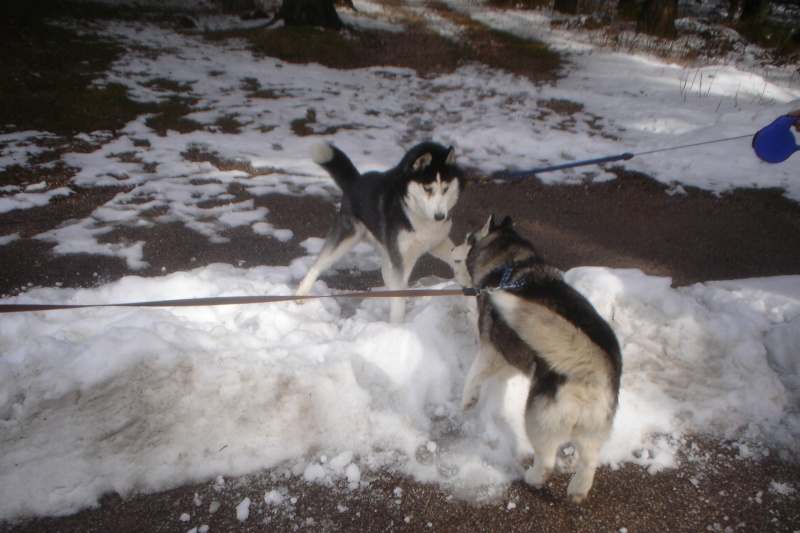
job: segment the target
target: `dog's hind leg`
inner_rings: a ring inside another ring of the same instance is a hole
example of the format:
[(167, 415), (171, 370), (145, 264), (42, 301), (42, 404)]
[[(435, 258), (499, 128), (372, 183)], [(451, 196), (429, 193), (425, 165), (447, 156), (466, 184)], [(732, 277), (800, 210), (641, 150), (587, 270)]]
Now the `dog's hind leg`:
[(535, 461), (533, 466), (526, 471), (524, 478), (527, 483), (537, 489), (541, 488), (553, 472), (559, 447), (566, 440), (561, 425), (562, 421), (557, 410), (548, 409), (546, 405), (537, 405), (540, 400), (534, 400), (528, 399), (529, 404), (526, 411), (526, 418), (525, 423), (527, 435), (534, 450)]
[(469, 410), (477, 404), (481, 387), (483, 382), (501, 371), (510, 371), (514, 369), (508, 365), (502, 355), (493, 345), (486, 343), (482, 343), (478, 353), (469, 370), (462, 396), (462, 410)]
[(524, 479), (526, 483), (537, 489), (541, 489), (552, 473), (555, 467), (556, 456), (559, 446), (552, 441), (547, 442), (540, 442), (533, 444), (535, 458), (533, 467), (529, 468), (525, 473)]
[(599, 450), (605, 438), (601, 438), (596, 435), (588, 435), (584, 436), (574, 436), (573, 440), (578, 456), (578, 464), (577, 469), (570, 482), (567, 489), (567, 495), (570, 501), (574, 503), (581, 503), (586, 497), (592, 486), (594, 477), (598, 462)]
[(363, 224), (353, 222), (340, 216), (329, 232), (320, 254), (310, 268), (296, 291), (295, 295), (307, 295), (320, 275), (335, 264), (361, 240), (367, 231)]

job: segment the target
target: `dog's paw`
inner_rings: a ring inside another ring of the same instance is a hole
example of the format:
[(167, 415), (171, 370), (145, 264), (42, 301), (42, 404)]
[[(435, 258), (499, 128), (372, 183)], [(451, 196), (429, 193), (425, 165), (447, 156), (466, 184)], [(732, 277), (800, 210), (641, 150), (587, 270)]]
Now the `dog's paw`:
[(586, 499), (587, 495), (586, 493), (568, 493), (568, 499), (570, 503), (575, 504), (580, 504)]
[(532, 468), (535, 462), (534, 454), (526, 453), (521, 455), (515, 454), (516, 461), (522, 466), (522, 468), (526, 471)]
[[(294, 294), (295, 296), (300, 297), (308, 296), (311, 292), (312, 287), (314, 283), (318, 278), (319, 272), (312, 267), (298, 286)], [(305, 303), (307, 299), (303, 298), (299, 298), (295, 300), (296, 304), (301, 305)]]
[(593, 474), (587, 474), (586, 470), (579, 469), (579, 470), (572, 478), (567, 488), (567, 497), (570, 502), (578, 504), (584, 501), (588, 494), (593, 484)]
[(300, 288), (295, 292), (294, 296), (299, 297), (301, 297), (301, 298), (296, 299), (295, 302), (298, 305), (302, 305), (306, 303), (307, 299), (303, 298), (302, 297), (306, 296), (310, 293), (306, 290), (302, 290), (302, 288)]
[(550, 469), (538, 468), (535, 466), (526, 471), (524, 477), (526, 483), (534, 488), (538, 490), (542, 488), (552, 472)]
[(478, 402), (479, 398), (477, 393), (470, 395), (465, 395), (462, 399), (462, 410), (466, 411), (470, 410), (476, 406)]

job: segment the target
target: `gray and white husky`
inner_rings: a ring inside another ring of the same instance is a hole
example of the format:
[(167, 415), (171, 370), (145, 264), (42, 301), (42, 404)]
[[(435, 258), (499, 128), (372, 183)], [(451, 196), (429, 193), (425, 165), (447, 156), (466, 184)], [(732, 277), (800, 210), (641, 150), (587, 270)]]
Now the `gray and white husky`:
[(553, 471), (559, 447), (570, 440), (578, 453), (578, 467), (567, 488), (568, 498), (577, 504), (585, 499), (593, 483), (600, 448), (609, 436), (618, 402), (622, 363), (619, 345), (613, 330), (586, 299), (566, 282), (558, 270), (546, 264), (531, 243), (519, 236), (508, 217), (498, 225), (491, 216), (482, 229), (469, 235), (465, 243), (453, 250), (457, 277), (478, 289), (478, 321), (480, 340), (479, 352), (469, 371), (463, 393), (462, 406), (467, 410), (477, 403), (482, 382), (496, 373), (510, 379), (517, 371), (532, 377), (525, 410), (526, 433), (534, 450), (535, 463), (525, 474), (525, 482), (540, 489)]
[[(312, 159), (329, 173), (343, 193), (340, 209), (318, 257), (297, 289), (296, 295), (307, 295), (320, 274), (332, 266), (365, 237), (369, 239), (382, 257), (382, 274), (385, 285), (390, 290), (406, 289), (414, 265), (423, 254), (430, 253), (453, 266), (451, 255), (453, 244), (449, 237), (452, 223), (450, 216), (463, 184), (463, 173), (455, 164), (454, 148), (431, 142), (425, 142), (412, 147), (395, 167), (384, 172), (369, 172), (362, 175), (342, 150), (322, 141), (311, 148)], [(403, 322), (405, 314), (405, 300), (401, 298), (390, 298), (390, 320), (396, 323)]]

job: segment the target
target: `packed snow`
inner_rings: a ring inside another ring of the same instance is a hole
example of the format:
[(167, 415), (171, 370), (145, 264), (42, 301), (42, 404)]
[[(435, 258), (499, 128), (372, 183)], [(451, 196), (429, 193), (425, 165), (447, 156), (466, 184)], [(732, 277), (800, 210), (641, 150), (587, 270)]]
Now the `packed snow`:
[[(386, 303), (374, 298), (350, 304), (334, 299), (264, 305), (181, 308), (99, 308), (4, 315), (0, 326), (0, 518), (69, 513), (93, 504), (106, 492), (158, 491), (191, 482), (281, 469), (312, 483), (344, 482), (354, 492), (384, 468), (439, 484), (464, 497), (494, 498), (523, 473), (518, 459), (531, 452), (521, 428), (526, 379), (487, 383), (476, 410), (462, 413), (459, 396), (478, 341), (466, 297), (415, 298), (404, 325), (388, 324)], [(116, 224), (150, 224), (138, 215), (145, 209), (162, 208), (161, 222), (179, 221), (217, 242), (226, 228), (241, 225), (288, 242), (292, 232), (271, 225), (269, 212), (246, 201), (210, 209), (202, 202), (225, 199), (228, 184), (236, 182), (254, 194), (313, 194), (334, 198), (335, 187), (307, 154), (314, 137), (296, 137), (289, 124), (314, 109), (317, 131), (348, 125), (325, 137), (349, 153), (361, 170), (387, 168), (414, 142), (429, 138), (456, 146), (462, 164), (490, 173), (627, 152), (637, 153), (754, 133), (776, 116), (800, 107), (800, 80), (790, 71), (723, 64), (688, 69), (650, 57), (604, 51), (550, 28), (546, 13), (462, 7), (487, 24), (547, 41), (570, 56), (564, 79), (538, 86), (522, 78), (476, 64), (447, 75), (422, 78), (405, 69), (385, 67), (343, 71), (253, 56), (242, 42), (213, 43), (148, 23), (116, 22), (94, 29), (131, 47), (98, 84), (124, 83), (139, 100), (156, 100), (170, 96), (142, 83), (159, 77), (188, 84), (200, 110), (188, 118), (210, 125), (220, 116), (234, 115), (243, 125), (237, 135), (213, 130), (156, 135), (139, 116), (117, 138), (104, 131), (83, 136), (96, 150), (66, 154), (61, 160), (79, 171), (72, 181), (81, 187), (128, 186), (85, 220), (73, 220), (36, 238), (56, 243), (55, 253), (91, 253), (124, 257), (133, 270), (144, 266), (141, 242), (124, 246), (104, 244), (101, 237)], [(743, 460), (770, 448), (796, 460), (800, 446), (800, 276), (701, 283), (683, 288), (635, 270), (581, 267), (565, 274), (613, 326), (623, 349), (624, 367), (619, 412), (601, 458), (611, 468), (630, 461), (655, 472), (674, 466), (687, 436), (706, 434), (736, 441)], [(287, 266), (243, 268), (220, 264), (156, 278), (128, 277), (93, 289), (35, 288), (1, 303), (103, 303), (218, 296), (291, 294), (322, 242), (312, 238), (303, 244), (310, 254)], [(787, 196), (799, 201), (798, 156), (782, 165), (762, 164), (751, 152), (748, 138), (636, 157), (623, 164), (667, 183), (693, 185), (720, 193), (736, 187), (784, 187)], [(0, 165), (27, 164), (44, 132), (16, 132), (0, 136)], [(0, 198), (0, 210), (28, 209), (70, 191), (32, 183)], [(183, 157), (191, 149), (206, 150), (265, 172), (229, 171)], [(552, 184), (615, 177), (600, 167), (541, 175)], [(584, 105), (571, 116), (558, 115), (541, 102), (567, 99)], [(365, 247), (347, 259), (363, 270), (378, 268), (377, 256)], [(452, 281), (426, 277), (419, 284), (436, 288), (452, 287)], [(382, 23), (380, 6), (355, 2), (368, 14)], [(776, 479), (772, 489), (783, 495), (798, 490)], [(250, 499), (235, 508), (240, 521), (249, 518)], [(285, 495), (268, 491), (263, 502), (278, 506)], [(249, 97), (254, 85), (279, 97)], [(0, 236), (0, 247), (20, 237)], [(321, 280), (314, 291), (328, 290)]]

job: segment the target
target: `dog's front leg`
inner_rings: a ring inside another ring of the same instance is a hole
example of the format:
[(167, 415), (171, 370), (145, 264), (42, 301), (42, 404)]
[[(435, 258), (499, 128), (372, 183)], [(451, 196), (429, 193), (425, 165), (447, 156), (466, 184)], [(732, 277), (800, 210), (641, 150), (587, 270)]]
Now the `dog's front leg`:
[[(390, 321), (394, 324), (400, 324), (404, 323), (405, 318), (406, 302), (406, 298), (400, 297), (394, 297), (390, 299)], [(400, 288), (396, 289), (389, 289), (392, 290), (403, 290)]]
[(485, 380), (496, 374), (507, 365), (501, 354), (490, 344), (482, 342), (479, 351), (469, 370), (462, 397), (462, 409), (467, 410), (471, 409), (477, 404), (481, 386)]
[[(382, 275), (387, 289), (394, 291), (407, 289), (407, 284), (408, 276), (404, 274), (402, 266), (398, 265), (394, 265), (391, 261), (384, 261), (382, 268)], [(406, 298), (402, 297), (393, 297), (389, 298), (390, 314), (390, 321), (395, 324), (402, 324), (405, 318), (406, 302)]]
[(466, 266), (466, 260), (470, 247), (467, 242), (455, 247), (451, 250), (451, 255), (453, 263), (455, 281), (463, 287), (472, 287), (473, 285), (472, 281)]
[[(294, 295), (304, 296), (309, 294), (312, 287), (320, 275), (335, 264), (361, 240), (366, 232), (366, 228), (360, 224), (355, 224), (348, 219), (340, 215), (327, 235), (324, 245), (318, 256), (299, 285)], [(298, 303), (302, 303), (301, 299)]]

